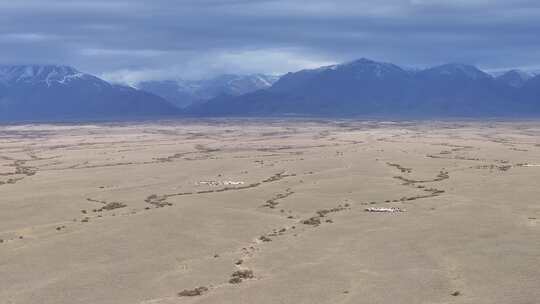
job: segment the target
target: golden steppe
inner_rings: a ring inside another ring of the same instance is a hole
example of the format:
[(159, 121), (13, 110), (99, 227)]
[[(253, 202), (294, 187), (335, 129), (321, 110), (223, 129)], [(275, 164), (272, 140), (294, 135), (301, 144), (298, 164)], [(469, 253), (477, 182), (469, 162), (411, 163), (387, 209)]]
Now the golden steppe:
[[(68, 304), (270, 303), (495, 303), (540, 304), (540, 121), (380, 122), (374, 121), (244, 120), (172, 121), (122, 123), (5, 125), (0, 127), (0, 304)], [(386, 208), (400, 212), (367, 212), (367, 208)]]

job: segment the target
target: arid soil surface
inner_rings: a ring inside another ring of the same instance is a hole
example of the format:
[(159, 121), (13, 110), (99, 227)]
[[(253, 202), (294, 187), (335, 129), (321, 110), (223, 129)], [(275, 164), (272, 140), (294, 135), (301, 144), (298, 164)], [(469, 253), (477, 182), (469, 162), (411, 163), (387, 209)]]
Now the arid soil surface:
[(199, 122), (182, 121), (153, 123), (75, 125), (0, 126), (0, 304), (68, 304), (271, 303), (495, 303), (540, 304), (540, 122), (419, 122), (223, 120)]

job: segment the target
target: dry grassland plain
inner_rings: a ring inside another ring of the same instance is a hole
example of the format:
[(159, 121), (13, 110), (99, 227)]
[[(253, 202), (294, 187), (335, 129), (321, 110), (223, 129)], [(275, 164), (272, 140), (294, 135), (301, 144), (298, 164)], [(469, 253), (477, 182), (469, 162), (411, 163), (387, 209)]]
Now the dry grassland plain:
[[(364, 121), (216, 120), (74, 125), (16, 125), (0, 127), (0, 304), (98, 303), (102, 304), (229, 303), (487, 303), (540, 304), (540, 122), (384, 122)], [(367, 212), (368, 208), (399, 212)]]

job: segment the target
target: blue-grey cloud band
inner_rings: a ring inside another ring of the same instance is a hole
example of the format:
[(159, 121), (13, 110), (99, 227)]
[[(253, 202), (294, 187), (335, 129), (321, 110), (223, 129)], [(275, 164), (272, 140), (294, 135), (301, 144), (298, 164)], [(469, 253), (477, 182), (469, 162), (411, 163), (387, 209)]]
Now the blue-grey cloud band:
[(248, 73), (279, 73), (365, 57), (412, 66), (424, 66), (448, 62), (460, 62), (477, 65), (485, 69), (523, 68), (528, 69), (540, 69), (540, 21), (540, 1), (466, 0), (373, 0), (363, 1), (341, 0), (334, 1), (264, 0), (187, 0), (183, 1), (161, 0), (118, 0), (100, 1), (78, 0), (22, 0), (18, 1), (0, 1), (0, 62), (5, 64), (22, 63), (56, 63), (73, 65), (85, 71), (123, 82), (174, 77), (195, 78), (227, 72)]

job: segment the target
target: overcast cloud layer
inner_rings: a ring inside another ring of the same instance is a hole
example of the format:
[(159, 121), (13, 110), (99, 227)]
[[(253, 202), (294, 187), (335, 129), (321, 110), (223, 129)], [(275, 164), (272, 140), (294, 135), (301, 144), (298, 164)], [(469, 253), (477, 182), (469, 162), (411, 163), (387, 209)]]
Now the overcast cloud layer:
[(0, 63), (7, 64), (47, 63), (72, 65), (84, 71), (100, 75), (110, 80), (132, 83), (145, 79), (182, 78), (200, 78), (222, 73), (282, 73), (365, 57), (410, 66), (420, 67), (450, 62), (470, 63), (491, 70), (513, 68), (540, 69), (540, 1), (536, 0), (311, 0), (47, 0), (0, 0)]

